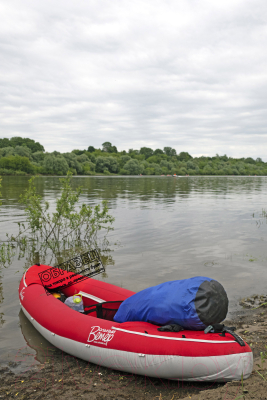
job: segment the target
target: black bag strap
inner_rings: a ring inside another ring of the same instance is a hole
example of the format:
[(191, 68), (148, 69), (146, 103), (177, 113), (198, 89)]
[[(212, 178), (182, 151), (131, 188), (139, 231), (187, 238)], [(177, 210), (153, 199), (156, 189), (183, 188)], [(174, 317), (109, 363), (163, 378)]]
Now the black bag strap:
[(185, 329), (181, 326), (177, 324), (172, 324), (168, 325), (162, 326), (157, 329), (158, 331), (167, 332), (179, 332), (184, 330)]
[(219, 333), (223, 332), (224, 329), (228, 329), (232, 331), (234, 331), (237, 329), (234, 327), (228, 327), (223, 324), (215, 323), (217, 324), (210, 325), (203, 331), (206, 333), (210, 332), (213, 333)]
[(221, 333), (221, 335), (219, 336), (225, 337), (225, 333), (229, 333), (236, 341), (240, 346), (245, 346), (245, 343), (242, 338), (233, 331), (237, 329), (234, 327), (228, 327), (223, 324), (212, 324), (214, 325), (209, 325), (204, 331), (204, 333)]

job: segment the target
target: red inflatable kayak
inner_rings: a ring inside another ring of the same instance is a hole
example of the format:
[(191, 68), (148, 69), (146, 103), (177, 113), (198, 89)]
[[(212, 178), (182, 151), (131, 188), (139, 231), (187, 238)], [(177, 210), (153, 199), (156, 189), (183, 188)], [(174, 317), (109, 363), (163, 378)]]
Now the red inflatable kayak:
[[(81, 293), (85, 307), (90, 313), (86, 315), (73, 310), (49, 293), (63, 282), (73, 277), (72, 273), (44, 265), (34, 265), (28, 269), (22, 278), (19, 289), (19, 295), (22, 309), (24, 313), (38, 331), (50, 342), (55, 346), (74, 356), (99, 365), (131, 373), (174, 380), (201, 381), (223, 381), (240, 380), (242, 375), (245, 380), (252, 373), (253, 357), (250, 347), (246, 343), (243, 347), (227, 332), (224, 337), (217, 333), (205, 333), (201, 331), (161, 332), (157, 330), (158, 326), (145, 322), (133, 322), (117, 323), (113, 321), (113, 317), (121, 301), (134, 294), (134, 292), (103, 282), (90, 278), (85, 278), (81, 275), (76, 275), (75, 284), (59, 290), (67, 297)], [(49, 292), (43, 286), (44, 280), (49, 281)]]

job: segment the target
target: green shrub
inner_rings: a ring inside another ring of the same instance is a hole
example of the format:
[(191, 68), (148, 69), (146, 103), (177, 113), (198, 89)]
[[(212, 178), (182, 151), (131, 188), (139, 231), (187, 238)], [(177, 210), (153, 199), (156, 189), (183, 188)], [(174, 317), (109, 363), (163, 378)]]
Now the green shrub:
[(24, 176), (27, 175), (26, 172), (22, 171), (14, 171), (14, 175), (20, 176)]
[(126, 170), (122, 168), (121, 170), (120, 168), (119, 174), (122, 175), (129, 175), (130, 174), (129, 171)]
[(23, 171), (27, 173), (34, 173), (35, 171), (34, 167), (30, 162), (30, 161), (27, 157), (23, 157), (16, 155), (17, 156), (12, 156), (4, 157), (0, 158), (0, 168), (8, 169), (13, 170), (19, 170)]

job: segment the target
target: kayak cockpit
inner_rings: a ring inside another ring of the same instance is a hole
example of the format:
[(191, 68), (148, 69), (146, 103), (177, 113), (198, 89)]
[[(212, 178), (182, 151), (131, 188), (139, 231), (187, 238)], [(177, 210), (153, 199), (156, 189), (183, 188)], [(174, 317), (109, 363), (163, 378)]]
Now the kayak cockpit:
[[(83, 291), (79, 291), (76, 295), (81, 297), (83, 301), (83, 310), (82, 314), (110, 321), (112, 321), (123, 300), (115, 301), (106, 301), (100, 298), (90, 294)], [(50, 291), (50, 294), (54, 296), (57, 299), (64, 303), (67, 299), (62, 292)]]

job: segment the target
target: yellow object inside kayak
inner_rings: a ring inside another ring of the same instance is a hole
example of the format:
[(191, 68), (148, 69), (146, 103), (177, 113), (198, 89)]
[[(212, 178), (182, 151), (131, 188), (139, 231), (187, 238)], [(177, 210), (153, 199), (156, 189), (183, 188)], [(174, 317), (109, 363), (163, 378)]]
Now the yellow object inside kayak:
[(55, 298), (60, 299), (61, 295), (58, 293), (52, 293), (52, 294)]

